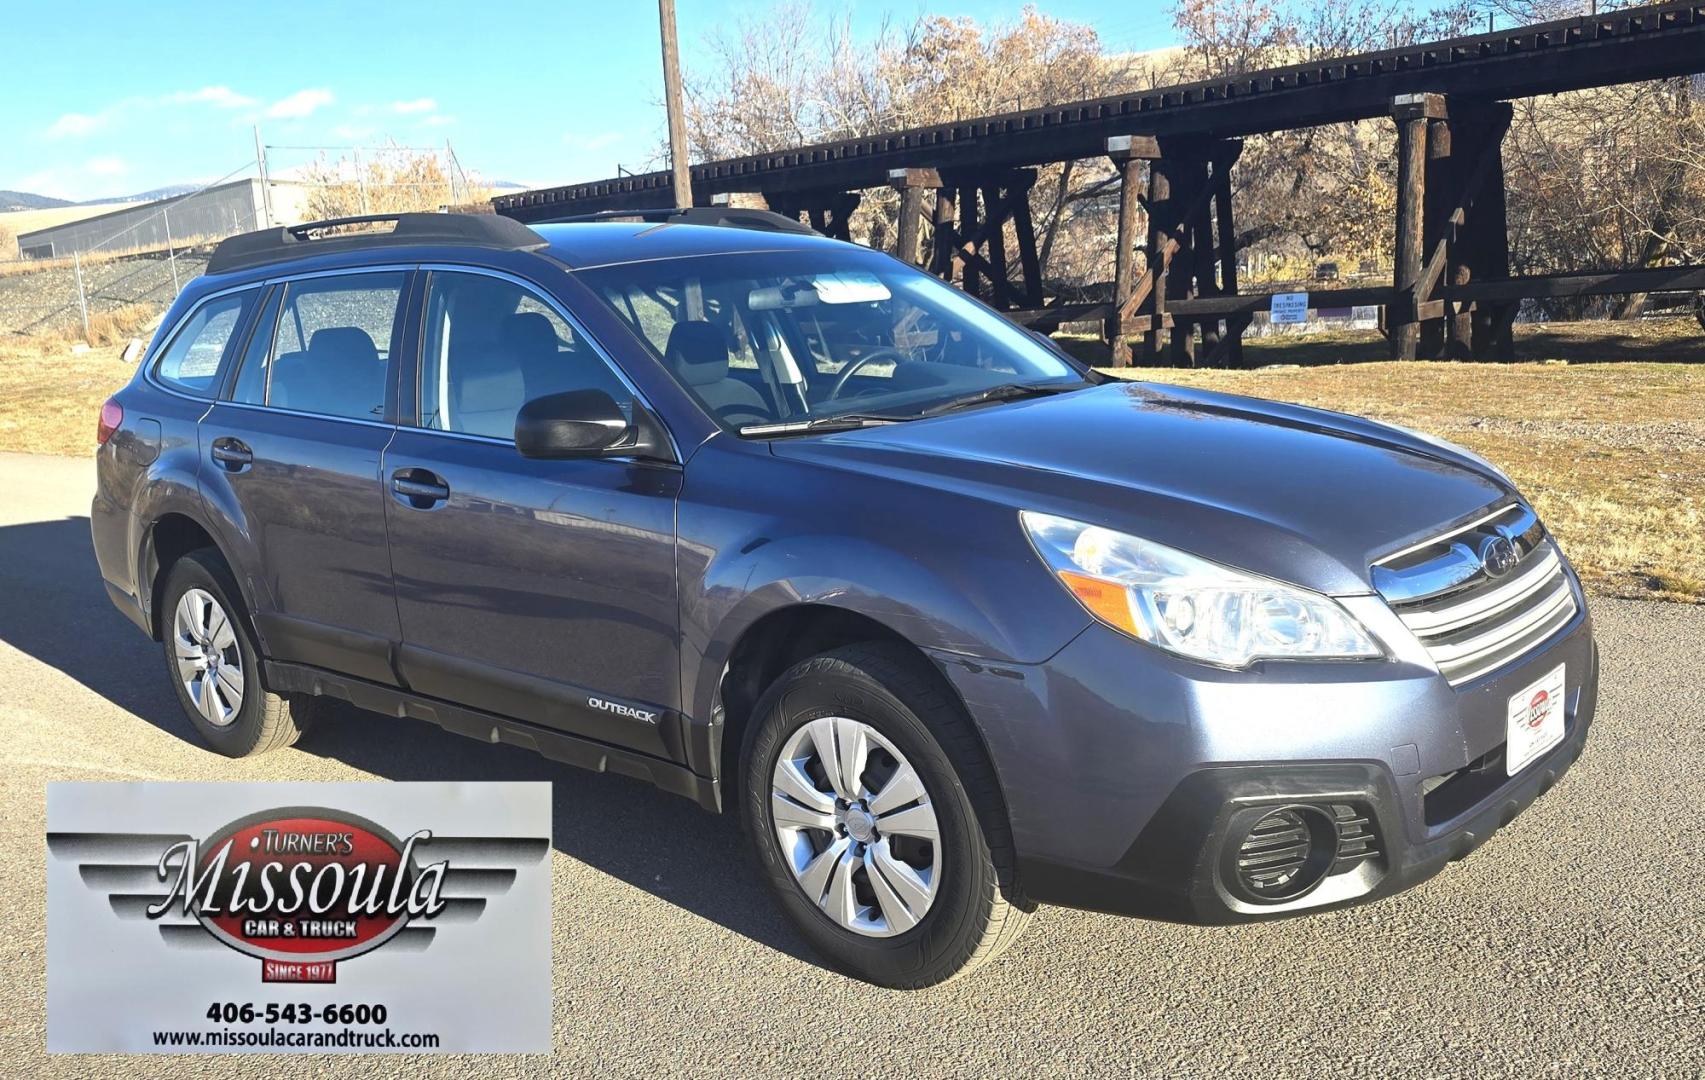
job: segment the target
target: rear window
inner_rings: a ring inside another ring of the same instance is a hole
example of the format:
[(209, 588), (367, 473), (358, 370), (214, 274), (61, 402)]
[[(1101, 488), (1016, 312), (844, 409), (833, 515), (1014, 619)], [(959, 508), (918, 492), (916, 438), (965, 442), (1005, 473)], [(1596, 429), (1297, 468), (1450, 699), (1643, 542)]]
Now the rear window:
[(154, 368), (155, 378), (177, 390), (197, 397), (212, 398), (215, 394), (222, 361), (232, 338), (254, 298), (256, 289), (215, 298), (201, 305), (183, 322), (167, 348), (161, 355)]

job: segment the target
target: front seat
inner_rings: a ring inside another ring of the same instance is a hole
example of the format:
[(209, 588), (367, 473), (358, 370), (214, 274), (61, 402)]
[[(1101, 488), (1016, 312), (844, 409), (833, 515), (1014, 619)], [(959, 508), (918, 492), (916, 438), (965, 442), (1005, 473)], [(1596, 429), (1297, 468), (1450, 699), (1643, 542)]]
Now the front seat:
[(458, 360), (451, 368), (451, 391), (450, 430), (506, 439), (513, 437), (516, 413), (527, 398), (522, 358), (500, 343), (480, 342), (473, 347), (463, 349)]
[(731, 376), (727, 338), (722, 328), (707, 321), (691, 320), (677, 323), (671, 330), (664, 356), (665, 362), (704, 404), (720, 418), (762, 420), (772, 419), (774, 412), (755, 388)]
[(522, 312), (508, 316), (503, 325), (500, 338), (504, 349), (519, 359), (528, 400), (562, 392), (592, 388), (605, 392), (621, 406), (632, 396), (607, 364), (588, 349), (573, 346), (563, 350), (556, 329), (546, 316), (538, 312)]

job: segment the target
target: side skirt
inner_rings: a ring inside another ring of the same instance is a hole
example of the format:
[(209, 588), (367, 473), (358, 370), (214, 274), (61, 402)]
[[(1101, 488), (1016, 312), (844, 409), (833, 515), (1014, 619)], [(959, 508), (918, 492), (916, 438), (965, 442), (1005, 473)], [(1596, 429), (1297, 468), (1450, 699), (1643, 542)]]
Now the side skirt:
[(266, 660), (264, 664), (265, 684), (274, 693), (304, 693), (340, 699), (370, 711), (431, 722), (444, 730), (488, 743), (506, 743), (532, 751), (552, 760), (597, 772), (612, 772), (644, 780), (665, 791), (686, 797), (710, 812), (722, 812), (719, 781), (703, 777), (681, 765), (529, 723), (457, 706), (390, 687), (294, 663)]

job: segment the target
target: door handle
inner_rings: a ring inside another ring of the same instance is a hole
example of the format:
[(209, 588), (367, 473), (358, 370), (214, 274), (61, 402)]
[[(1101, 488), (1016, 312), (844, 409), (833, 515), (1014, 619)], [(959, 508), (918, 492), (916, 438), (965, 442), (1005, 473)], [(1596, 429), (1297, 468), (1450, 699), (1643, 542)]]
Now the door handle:
[(230, 471), (240, 471), (253, 463), (253, 454), (249, 447), (237, 439), (230, 437), (220, 437), (213, 442), (211, 448), (211, 457)]
[(391, 486), (394, 493), (405, 504), (417, 509), (429, 509), (449, 498), (450, 490), (442, 478), (428, 470), (417, 468), (401, 469), (392, 476)]

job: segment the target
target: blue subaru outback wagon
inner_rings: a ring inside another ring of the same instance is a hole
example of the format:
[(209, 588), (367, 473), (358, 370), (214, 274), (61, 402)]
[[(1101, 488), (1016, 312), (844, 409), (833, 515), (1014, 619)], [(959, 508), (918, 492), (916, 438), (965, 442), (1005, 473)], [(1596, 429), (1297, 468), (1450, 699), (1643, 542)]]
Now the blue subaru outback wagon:
[(1462, 857), (1554, 784), (1579, 754), (1595, 709), (1598, 664), (1583, 593), (1567, 561), (1511, 481), (1480, 457), (1414, 433), (1325, 411), (1102, 377), (948, 285), (888, 257), (760, 214), (692, 210), (654, 220), (525, 225), (497, 216), (400, 215), (382, 232), (322, 222), (229, 238), (172, 307), (133, 380), (103, 407), (92, 530), (108, 595), (164, 652), (165, 672), (202, 737), (232, 757), (290, 745), (329, 697), (628, 775), (741, 817), (762, 874), (805, 938), (840, 970), (888, 986), (923, 987), (997, 956), (1040, 902), (1195, 923), (1233, 923), (1315, 912), (1389, 896)]

